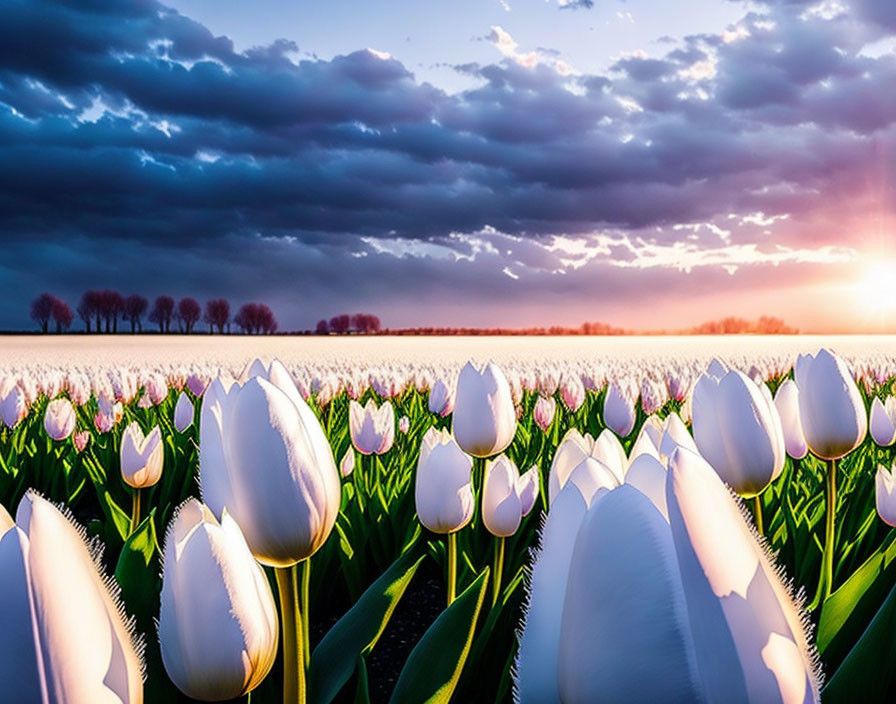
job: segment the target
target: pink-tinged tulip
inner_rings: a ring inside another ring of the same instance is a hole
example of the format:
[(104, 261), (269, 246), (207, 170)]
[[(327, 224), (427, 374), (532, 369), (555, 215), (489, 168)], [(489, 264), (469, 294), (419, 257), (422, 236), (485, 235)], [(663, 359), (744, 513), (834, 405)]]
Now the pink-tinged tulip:
[(105, 433), (110, 431), (116, 425), (115, 420), (112, 416), (109, 416), (102, 413), (97, 413), (94, 418), (94, 423), (96, 430), (100, 433)]
[(84, 530), (76, 527), (52, 504), (33, 492), (28, 492), (19, 504), (15, 524), (0, 506), (0, 636), (0, 680), (3, 684), (2, 699), (9, 702), (40, 702), (140, 704), (143, 700), (142, 667), (130, 630), (122, 618), (124, 611), (108, 586), (115, 584), (98, 573), (96, 564), (84, 540)]
[(889, 471), (882, 466), (878, 466), (875, 483), (876, 487), (876, 507), (878, 515), (886, 524), (896, 527), (896, 475), (893, 474), (892, 467)]
[(800, 417), (809, 449), (819, 458), (833, 460), (841, 458), (860, 445), (867, 433), (867, 418), (861, 395), (852, 376), (841, 358), (823, 348), (817, 355), (799, 355), (795, 367), (795, 376), (799, 392)]
[(475, 502), (471, 484), (472, 459), (465, 454), (447, 431), (430, 428), (424, 436), (419, 456), (415, 481), (415, 501), (418, 518), (425, 527), (435, 533), (453, 533), (464, 527), (472, 518)]
[(74, 434), (73, 437), (73, 443), (78, 453), (83, 452), (86, 447), (91, 437), (90, 432), (85, 430)]
[(174, 425), (177, 431), (182, 433), (193, 424), (194, 418), (194, 407), (188, 396), (183, 392), (181, 392), (175, 407), (174, 416)]
[(351, 475), (355, 466), (355, 454), (353, 448), (349, 448), (343, 456), (340, 462), (340, 473), (342, 477), (347, 477)]
[(625, 395), (615, 383), (611, 383), (606, 392), (603, 411), (604, 423), (620, 437), (627, 437), (631, 432), (634, 426), (636, 415), (633, 401)]
[(132, 422), (125, 430), (121, 438), (120, 457), (122, 477), (127, 484), (136, 489), (146, 488), (155, 485), (161, 477), (164, 458), (164, 447), (159, 427), (155, 426), (150, 433), (144, 436), (143, 432), (137, 422)]
[(241, 697), (259, 685), (271, 669), (277, 656), (279, 633), (277, 612), (271, 589), (262, 569), (254, 559), (238, 526), (225, 509), (220, 524), (210, 510), (195, 499), (190, 499), (179, 508), (169, 528), (164, 545), (164, 564), (158, 634), (163, 664), (172, 682), (187, 696), (206, 701), (218, 701)]
[(799, 414), (799, 389), (793, 380), (788, 379), (780, 385), (774, 398), (775, 405), (779, 413), (781, 420), (786, 452), (792, 459), (801, 460), (807, 455), (808, 449)]
[(489, 363), (480, 371), (468, 362), (461, 371), (457, 384), (455, 408), (453, 416), (453, 429), (457, 444), (467, 453), (476, 457), (489, 457), (503, 452), (512, 442), (516, 429), (516, 415), (508, 381), (502, 371), (494, 363)]
[(783, 470), (785, 456), (784, 439), (780, 418), (774, 403), (764, 396), (754, 382), (740, 371), (730, 371), (720, 378), (706, 372), (696, 384), (693, 399), (693, 422), (694, 438), (701, 454), (732, 489), (743, 497), (753, 497), (761, 493)]
[(14, 428), (26, 415), (26, 407), (24, 394), (18, 386), (13, 386), (0, 401), (0, 417), (8, 428)]
[(393, 408), (390, 402), (386, 401), (378, 409), (375, 402), (371, 398), (364, 407), (353, 400), (350, 404), (349, 423), (352, 442), (356, 449), (363, 455), (382, 454), (388, 451), (394, 443), (395, 423), (395, 417)]
[(208, 384), (208, 380), (195, 374), (191, 374), (186, 383), (188, 389), (192, 392), (194, 396), (198, 398), (202, 396)]
[(455, 403), (454, 390), (447, 385), (442, 379), (438, 379), (433, 386), (429, 394), (428, 405), (429, 411), (443, 417), (448, 415), (453, 412)]
[(575, 412), (579, 410), (584, 403), (585, 397), (585, 388), (580, 378), (576, 376), (565, 377), (560, 388), (561, 398), (563, 402), (571, 412)]
[(539, 428), (543, 431), (547, 431), (553, 422), (556, 411), (556, 403), (553, 397), (547, 398), (543, 396), (539, 396), (534, 408), (534, 419)]
[(402, 416), (399, 420), (398, 425), (398, 429), (402, 434), (406, 434), (409, 430), (410, 426), (410, 421), (408, 416)]
[(48, 403), (44, 417), (44, 426), (45, 430), (50, 437), (56, 441), (60, 441), (69, 437), (74, 430), (76, 422), (76, 417), (74, 409), (72, 405), (67, 399), (61, 398)]
[(879, 398), (875, 397), (871, 407), (869, 429), (873, 440), (878, 446), (887, 447), (896, 442), (896, 397), (891, 396), (886, 399), (886, 403), (882, 403)]
[(339, 474), (330, 446), (317, 418), (301, 397), (286, 370), (276, 360), (263, 376), (252, 376), (243, 384), (233, 384), (228, 390), (216, 379), (205, 392), (200, 415), (200, 484), (204, 500), (215, 515), (221, 515), (225, 507), (241, 528), (255, 557), (264, 564), (276, 567), (288, 567), (315, 554), (330, 534), (338, 513), (341, 497)]

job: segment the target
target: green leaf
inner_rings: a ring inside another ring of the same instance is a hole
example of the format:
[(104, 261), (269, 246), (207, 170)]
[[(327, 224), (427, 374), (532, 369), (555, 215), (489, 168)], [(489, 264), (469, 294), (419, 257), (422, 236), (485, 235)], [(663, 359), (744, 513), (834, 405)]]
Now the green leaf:
[(487, 588), (490, 568), (485, 568), (478, 578), (439, 616), (412, 651), (401, 673), (390, 701), (394, 704), (449, 703), (469, 653), (478, 618)]
[(106, 515), (122, 540), (127, 540), (130, 527), (130, 515), (117, 505), (108, 491), (104, 491), (101, 500), (101, 504)]
[(892, 636), (896, 627), (896, 587), (894, 585), (884, 603), (871, 622), (868, 628), (823, 690), (824, 704), (842, 702), (861, 702), (865, 704), (893, 701), (893, 693), (896, 689), (896, 639)]
[(817, 648), (828, 662), (839, 653), (842, 658), (863, 632), (896, 579), (896, 540), (891, 539), (885, 543), (842, 585), (825, 601), (820, 615), (817, 636)]
[(115, 570), (115, 577), (121, 588), (121, 595), (128, 612), (136, 617), (139, 627), (144, 631), (151, 625), (153, 616), (157, 613), (159, 593), (161, 586), (159, 576), (160, 569), (159, 550), (154, 522), (155, 510), (154, 508), (139, 525), (135, 531), (126, 541), (119, 557)]
[(424, 556), (415, 557), (409, 552), (401, 557), (368, 588), (352, 608), (332, 627), (312, 653), (309, 670), (309, 701), (315, 704), (327, 704), (333, 700), (351, 677), (359, 657), (372, 649), (381, 635)]

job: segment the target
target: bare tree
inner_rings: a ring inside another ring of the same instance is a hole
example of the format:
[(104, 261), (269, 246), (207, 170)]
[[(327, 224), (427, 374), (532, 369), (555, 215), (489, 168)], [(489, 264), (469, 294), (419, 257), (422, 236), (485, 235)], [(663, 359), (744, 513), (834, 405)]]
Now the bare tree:
[(48, 329), (48, 324), (52, 314), (54, 303), (57, 299), (51, 294), (47, 293), (43, 293), (32, 301), (30, 309), (30, 317), (41, 326), (41, 332), (46, 333)]

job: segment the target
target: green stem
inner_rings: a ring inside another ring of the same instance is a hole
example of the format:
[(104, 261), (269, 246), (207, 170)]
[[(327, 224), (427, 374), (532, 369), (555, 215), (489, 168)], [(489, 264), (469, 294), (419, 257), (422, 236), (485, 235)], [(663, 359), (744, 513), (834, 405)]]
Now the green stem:
[(303, 561), (301, 593), (302, 634), (304, 661), (304, 667), (307, 669), (310, 663), (309, 606), (309, 598), (311, 567), (310, 558)]
[(138, 488), (133, 488), (132, 493), (132, 509), (129, 535), (133, 534), (140, 522), (141, 502), (141, 490)]
[(836, 475), (837, 469), (836, 460), (828, 460), (826, 523), (826, 531), (825, 548), (823, 558), (823, 572), (824, 588), (821, 604), (829, 597), (833, 590), (833, 566), (835, 530), (836, 490)]
[(762, 507), (760, 495), (756, 495), (754, 498), (754, 517), (758, 534), (761, 536), (764, 534)]
[(500, 596), (501, 585), (504, 557), (505, 537), (497, 537), (494, 543), (494, 567), (493, 571), (494, 577), (492, 599), (492, 606), (496, 604)]
[(275, 569), (281, 612), (281, 621), (283, 652), (283, 704), (305, 704), (306, 698), (303, 647), (301, 615), (297, 599), (296, 566)]
[(457, 562), (456, 558), (457, 548), (457, 532), (448, 533), (448, 580), (447, 603), (449, 607), (456, 598), (456, 582)]

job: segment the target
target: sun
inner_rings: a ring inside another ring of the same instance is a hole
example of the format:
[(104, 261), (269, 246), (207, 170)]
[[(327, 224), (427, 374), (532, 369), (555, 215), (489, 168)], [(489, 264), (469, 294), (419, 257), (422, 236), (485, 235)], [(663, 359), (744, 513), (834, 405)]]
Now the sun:
[(861, 278), (856, 285), (856, 295), (865, 312), (882, 314), (896, 310), (896, 261), (882, 260), (870, 264), (865, 270)]

